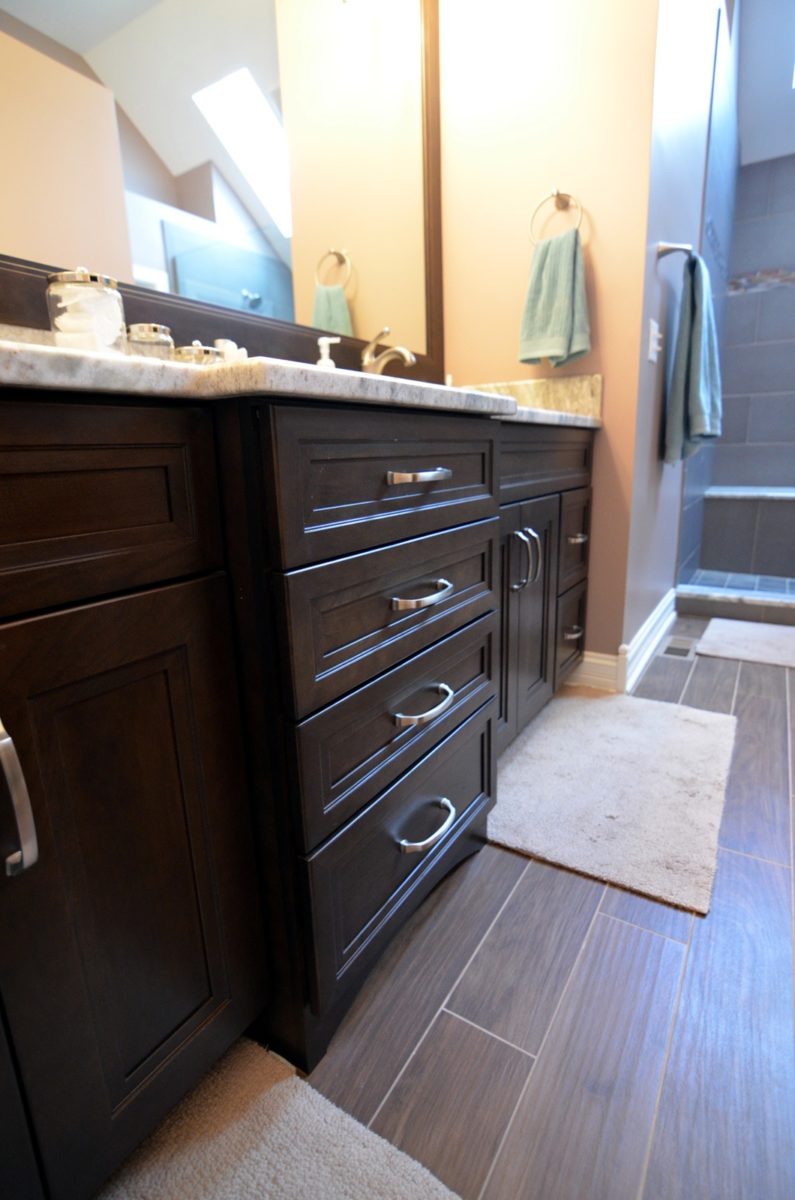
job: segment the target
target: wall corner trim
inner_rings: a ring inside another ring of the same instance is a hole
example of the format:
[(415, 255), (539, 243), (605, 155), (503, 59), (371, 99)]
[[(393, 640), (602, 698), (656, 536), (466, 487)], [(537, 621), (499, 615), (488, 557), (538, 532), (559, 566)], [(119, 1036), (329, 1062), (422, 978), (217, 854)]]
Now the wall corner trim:
[(613, 692), (629, 692), (633, 689), (655, 652), (659, 644), (669, 631), (676, 618), (675, 601), (675, 588), (670, 588), (629, 643), (620, 645), (616, 656), (586, 651), (581, 662), (567, 682), (572, 685), (587, 687)]

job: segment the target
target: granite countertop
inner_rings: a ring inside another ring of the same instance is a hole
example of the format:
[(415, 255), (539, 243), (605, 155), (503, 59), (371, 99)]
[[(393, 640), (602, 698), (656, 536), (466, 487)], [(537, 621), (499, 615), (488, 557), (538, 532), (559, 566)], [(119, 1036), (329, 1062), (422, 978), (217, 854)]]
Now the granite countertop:
[(602, 427), (602, 418), (581, 413), (531, 407), (520, 405), (513, 414), (500, 415), (497, 419), (508, 422), (515, 423), (539, 424), (597, 429)]
[(133, 355), (73, 350), (37, 343), (28, 336), (27, 340), (0, 340), (0, 387), (9, 386), (124, 394), (192, 401), (247, 395), (287, 395), (350, 404), (386, 405), (486, 415), (500, 419), (550, 425), (577, 425), (596, 428), (601, 424), (594, 418), (546, 409), (518, 408), (514, 399), (504, 395), (340, 369), (330, 371), (311, 365), (257, 356), (239, 362), (199, 365)]
[(291, 395), (339, 402), (399, 406), (465, 412), (493, 416), (513, 414), (517, 405), (511, 398), (428, 383), (338, 369), (330, 371), (315, 366), (264, 357), (253, 357), (240, 362), (203, 365), (166, 361), (148, 357), (74, 350), (22, 342), (0, 341), (0, 385), (118, 393), (188, 400), (218, 399), (238, 395)]

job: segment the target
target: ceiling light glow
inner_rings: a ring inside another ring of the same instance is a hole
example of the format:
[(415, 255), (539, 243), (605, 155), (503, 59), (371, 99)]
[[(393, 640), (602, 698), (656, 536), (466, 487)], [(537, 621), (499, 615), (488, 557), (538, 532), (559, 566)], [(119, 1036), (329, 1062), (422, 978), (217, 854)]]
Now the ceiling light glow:
[(193, 94), (192, 98), (227, 151), (269, 213), (282, 235), (288, 239), (292, 233), (287, 142), (283, 124), (257, 84), (248, 68), (241, 68)]

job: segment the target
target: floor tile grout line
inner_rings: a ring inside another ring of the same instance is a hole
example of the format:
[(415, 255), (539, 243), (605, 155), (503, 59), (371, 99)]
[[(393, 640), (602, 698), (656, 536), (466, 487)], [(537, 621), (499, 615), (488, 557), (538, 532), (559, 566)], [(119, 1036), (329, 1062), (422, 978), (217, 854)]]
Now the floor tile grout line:
[(452, 1009), (443, 1006), (439, 1011), (447, 1014), (485, 1034), (489, 1037), (500, 1042), (534, 1061), (536, 1056), (527, 1050), (487, 1029)]
[(431, 1017), (426, 1028), (387, 1090), (367, 1123), (367, 1128), (370, 1128), (392, 1093), (414, 1057), (426, 1038), (439, 1013), (445, 1008), (455, 989), (499, 919), (530, 867), (529, 859), (514, 884), (459, 974), (438, 1008)]
[(688, 936), (687, 940), (683, 940), (636, 923), (602, 910), (599, 914), (610, 920), (615, 921), (631, 928), (640, 930), (673, 943), (679, 946), (686, 946), (689, 940), (694, 916), (692, 912), (680, 909), (676, 909), (677, 912), (681, 912), (690, 919)]
[(595, 909), (580, 947), (543, 1036), (536, 1056), (510, 1117), (507, 1122), (476, 1200), (482, 1200), (525, 1094), (530, 1084), (538, 1063), (574, 976), (591, 936), (594, 925), (600, 913), (601, 905), (608, 888), (605, 884), (598, 904)]
[(729, 715), (736, 715), (735, 711), (739, 687), (739, 682), (742, 663), (742, 660), (737, 660), (737, 667), (731, 705)]
[(777, 867), (782, 869), (791, 870), (791, 863), (767, 858), (736, 849), (732, 847), (723, 845), (719, 841), (718, 848), (720, 851), (744, 857), (763, 864)]
[(665, 1081), (670, 1061), (671, 1051), (678, 1020), (687, 969), (695, 926), (695, 922), (692, 918), (688, 940), (685, 945), (678, 989), (668, 1035), (664, 1058), (661, 1070), (654, 1110), (650, 1127), (645, 1155), (635, 1200), (642, 1200), (646, 1185)]
[(695, 670), (696, 665), (699, 657), (694, 653), (692, 662), (683, 687), (677, 701), (677, 706), (681, 706), (683, 702), (683, 699)]

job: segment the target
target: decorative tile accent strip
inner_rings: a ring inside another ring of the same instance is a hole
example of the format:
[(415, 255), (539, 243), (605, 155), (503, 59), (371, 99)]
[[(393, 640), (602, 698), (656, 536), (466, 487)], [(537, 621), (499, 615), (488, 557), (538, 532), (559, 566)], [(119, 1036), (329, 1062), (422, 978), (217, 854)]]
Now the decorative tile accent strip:
[(782, 286), (791, 287), (795, 286), (795, 272), (780, 268), (770, 268), (743, 275), (737, 276), (729, 281), (728, 290), (730, 294), (761, 292)]

